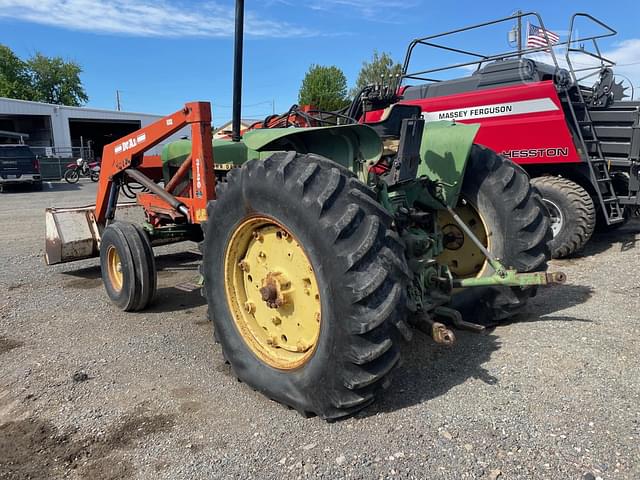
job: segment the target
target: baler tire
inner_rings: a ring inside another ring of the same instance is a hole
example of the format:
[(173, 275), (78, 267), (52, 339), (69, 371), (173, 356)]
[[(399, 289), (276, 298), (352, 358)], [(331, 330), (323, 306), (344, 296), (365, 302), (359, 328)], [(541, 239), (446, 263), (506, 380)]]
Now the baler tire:
[[(489, 233), (489, 251), (507, 267), (522, 272), (545, 270), (550, 256), (548, 243), (551, 238), (548, 213), (538, 192), (531, 187), (528, 175), (519, 165), (481, 145), (473, 145), (464, 178), (461, 194), (479, 213)], [(454, 293), (451, 306), (460, 311), (467, 321), (492, 326), (509, 319), (522, 311), (529, 299), (536, 294), (536, 287), (516, 287), (493, 286), (470, 288)], [(494, 272), (487, 264), (479, 276), (488, 276)]]
[[(350, 415), (372, 403), (390, 381), (390, 373), (401, 358), (392, 338), (393, 325), (406, 317), (406, 284), (409, 275), (402, 246), (390, 228), (392, 219), (375, 199), (374, 192), (359, 181), (350, 171), (330, 160), (316, 154), (276, 153), (264, 161), (253, 160), (229, 172), (226, 183), (218, 184), (217, 199), (209, 203), (201, 269), (211, 319), (225, 359), (238, 379), (270, 398), (296, 410), (305, 416), (312, 414), (331, 420)], [(235, 245), (235, 236), (255, 216), (273, 220), (287, 229), (305, 253), (318, 286), (320, 317), (319, 332), (310, 356), (294, 368), (273, 366), (255, 350), (256, 337), (240, 332), (237, 309), (234, 317), (230, 304), (235, 301), (225, 288), (227, 260)]]
[(586, 244), (593, 234), (596, 223), (596, 211), (592, 197), (585, 189), (576, 183), (566, 178), (550, 176), (541, 176), (533, 179), (531, 183), (541, 194), (544, 202), (550, 202), (559, 211), (563, 218), (561, 230), (553, 237), (550, 243), (552, 258), (564, 258), (577, 252)]
[[(103, 283), (110, 299), (121, 309), (128, 312), (144, 310), (151, 302), (156, 293), (157, 283), (157, 275), (153, 251), (148, 236), (141, 227), (127, 222), (114, 222), (104, 230), (101, 241), (100, 260)], [(114, 249), (119, 260), (122, 275), (121, 284), (118, 288), (110, 274), (110, 249)]]

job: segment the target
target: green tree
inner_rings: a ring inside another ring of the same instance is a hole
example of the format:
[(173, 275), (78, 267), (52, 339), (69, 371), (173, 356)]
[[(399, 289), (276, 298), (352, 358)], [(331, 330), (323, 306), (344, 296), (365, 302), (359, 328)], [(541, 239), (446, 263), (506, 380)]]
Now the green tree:
[(386, 52), (378, 53), (378, 51), (374, 51), (370, 62), (364, 61), (358, 76), (354, 89), (350, 92), (351, 96), (355, 96), (361, 88), (367, 85), (379, 83), (383, 80), (388, 83), (390, 75), (394, 77), (402, 73), (402, 66), (394, 61), (390, 55)]
[(65, 60), (59, 57), (48, 57), (38, 53), (26, 61), (21, 60), (9, 47), (0, 44), (0, 96), (12, 98), (75, 106), (79, 106), (87, 102), (88, 98), (80, 79), (81, 67), (75, 62)]
[(0, 45), (0, 96), (18, 99), (27, 100), (31, 99), (32, 95), (31, 81), (26, 63), (16, 56), (12, 50), (4, 45)]
[(66, 61), (60, 57), (49, 57), (37, 53), (26, 62), (30, 74), (32, 87), (34, 94), (33, 100), (63, 105), (80, 106), (89, 100), (80, 79), (81, 67), (76, 62)]
[(299, 92), (298, 101), (300, 105), (311, 105), (322, 110), (335, 111), (343, 108), (349, 104), (347, 96), (347, 80), (342, 70), (335, 66), (329, 66), (311, 65), (302, 82)]

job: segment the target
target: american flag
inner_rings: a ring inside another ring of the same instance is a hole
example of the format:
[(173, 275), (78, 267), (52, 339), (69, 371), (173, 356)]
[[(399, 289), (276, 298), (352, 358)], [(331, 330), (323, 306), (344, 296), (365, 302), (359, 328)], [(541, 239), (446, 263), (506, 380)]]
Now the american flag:
[(534, 48), (547, 47), (548, 45), (547, 40), (545, 36), (545, 31), (548, 38), (550, 46), (551, 45), (557, 44), (561, 38), (558, 35), (548, 30), (545, 30), (539, 27), (529, 23), (527, 42), (527, 48)]

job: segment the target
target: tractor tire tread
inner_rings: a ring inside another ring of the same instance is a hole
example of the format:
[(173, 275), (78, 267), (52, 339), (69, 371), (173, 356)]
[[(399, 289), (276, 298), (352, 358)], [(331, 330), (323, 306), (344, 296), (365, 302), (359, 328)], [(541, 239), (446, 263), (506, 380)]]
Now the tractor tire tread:
[[(504, 233), (505, 251), (498, 255), (506, 267), (515, 269), (520, 272), (546, 270), (550, 256), (549, 243), (551, 236), (547, 211), (537, 190), (531, 186), (528, 175), (523, 168), (490, 149), (481, 145), (473, 144), (462, 188), (463, 196), (466, 188), (492, 196), (494, 208), (506, 228)], [(492, 326), (508, 320), (522, 311), (530, 298), (536, 294), (536, 287), (480, 287), (464, 291), (453, 296), (452, 304), (471, 322)]]
[[(374, 199), (372, 190), (357, 180), (349, 170), (326, 158), (313, 154), (298, 154), (294, 152), (273, 153), (267, 160), (251, 160), (227, 177), (226, 190), (208, 205), (208, 218), (218, 219), (225, 215), (226, 205), (240, 199), (246, 202), (246, 208), (254, 208), (249, 199), (254, 185), (267, 185), (271, 192), (279, 191), (283, 202), (302, 206), (308, 229), (313, 228), (317, 238), (330, 243), (321, 248), (331, 248), (334, 258), (322, 267), (332, 292), (343, 307), (339, 316), (343, 333), (334, 342), (340, 346), (335, 349), (329, 362), (326, 380), (316, 386), (317, 392), (289, 391), (283, 386), (264, 384), (251, 369), (243, 367), (238, 355), (243, 355), (227, 343), (223, 334), (220, 339), (225, 358), (229, 360), (237, 377), (267, 396), (300, 412), (317, 415), (328, 421), (350, 415), (370, 404), (390, 382), (390, 376), (400, 357), (392, 338), (393, 325), (406, 314), (405, 285), (408, 271), (402, 243), (390, 231), (392, 218)], [(209, 260), (209, 248), (218, 248), (222, 240), (214, 243), (215, 236), (221, 234), (216, 228), (217, 221), (206, 225), (201, 272), (205, 277), (204, 297), (213, 297), (213, 260)], [(214, 326), (221, 321), (214, 312), (219, 307), (208, 301)], [(335, 329), (337, 318), (326, 320)]]

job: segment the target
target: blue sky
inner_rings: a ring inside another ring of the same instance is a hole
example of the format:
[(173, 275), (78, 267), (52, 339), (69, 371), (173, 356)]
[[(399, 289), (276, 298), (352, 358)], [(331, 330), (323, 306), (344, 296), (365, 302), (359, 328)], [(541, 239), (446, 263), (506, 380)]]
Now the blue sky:
[[(218, 125), (231, 117), (233, 1), (217, 0), (201, 2), (136, 0), (0, 0), (0, 41), (24, 58), (38, 51), (51, 56), (60, 56), (80, 62), (84, 70), (82, 78), (90, 98), (89, 107), (115, 108), (115, 89), (121, 90), (123, 110), (163, 114), (175, 111), (187, 100), (208, 100), (214, 104), (214, 124)], [(299, 85), (310, 64), (335, 65), (343, 69), (351, 86), (364, 59), (370, 58), (373, 50), (388, 51), (401, 62), (407, 43), (413, 38), (509, 15), (516, 9), (540, 11), (549, 30), (564, 33), (577, 2), (548, 1), (528, 2), (499, 1), (355, 0), (247, 0), (243, 117), (260, 118), (271, 112), (273, 101), (277, 111), (283, 111), (296, 102)], [(603, 42), (603, 49), (624, 65), (618, 71), (625, 73), (640, 91), (640, 2), (636, 0), (618, 0), (614, 3), (588, 0), (579, 2), (581, 9), (601, 18), (618, 30), (619, 36)], [(478, 50), (506, 49), (506, 33), (502, 30), (471, 39)], [(431, 53), (423, 62), (445, 62), (445, 58)]]

